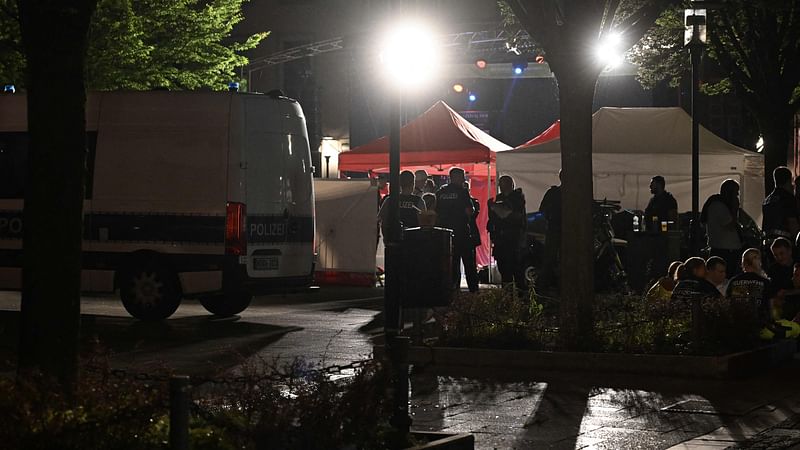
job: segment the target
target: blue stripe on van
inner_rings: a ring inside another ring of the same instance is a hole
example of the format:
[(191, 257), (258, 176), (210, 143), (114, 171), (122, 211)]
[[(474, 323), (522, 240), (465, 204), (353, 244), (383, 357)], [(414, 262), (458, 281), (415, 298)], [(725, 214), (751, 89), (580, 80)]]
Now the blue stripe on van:
[(85, 216), (84, 229), (84, 239), (98, 241), (144, 241), (198, 243), (224, 243), (225, 223), (225, 217), (221, 216), (191, 215), (147, 215), (104, 213), (93, 213)]
[[(129, 241), (197, 243), (224, 243), (225, 217), (204, 215), (179, 215), (173, 214), (153, 215), (110, 213), (93, 213), (84, 215), (84, 240), (103, 241)], [(23, 239), (23, 212), (16, 210), (0, 210), (0, 239)]]
[[(84, 239), (98, 241), (208, 243), (224, 243), (225, 217), (220, 216), (198, 215), (156, 214), (91, 213), (84, 216)], [(311, 217), (257, 216), (247, 216), (248, 243), (289, 243), (313, 242), (314, 234), (314, 223)], [(0, 211), (0, 239), (21, 239), (23, 235), (23, 227), (22, 212), (13, 210)]]

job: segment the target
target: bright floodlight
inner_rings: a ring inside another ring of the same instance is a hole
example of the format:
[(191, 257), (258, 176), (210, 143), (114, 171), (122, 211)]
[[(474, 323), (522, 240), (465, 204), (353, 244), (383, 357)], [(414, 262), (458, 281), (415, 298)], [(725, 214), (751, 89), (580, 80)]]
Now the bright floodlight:
[(624, 61), (624, 49), (622, 49), (622, 37), (620, 33), (612, 33), (602, 39), (595, 49), (595, 56), (599, 62), (609, 69), (613, 69)]
[(438, 45), (434, 35), (424, 26), (417, 23), (410, 22), (397, 25), (387, 33), (380, 48), (380, 58), (387, 78), (397, 87), (415, 87), (432, 78), (437, 71), (439, 63)]

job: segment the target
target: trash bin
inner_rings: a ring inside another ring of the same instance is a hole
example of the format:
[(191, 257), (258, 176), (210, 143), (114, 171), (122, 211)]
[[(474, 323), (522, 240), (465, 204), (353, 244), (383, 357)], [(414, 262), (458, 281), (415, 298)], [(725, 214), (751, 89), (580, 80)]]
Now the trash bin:
[(403, 308), (432, 307), (448, 306), (453, 295), (452, 248), (452, 230), (444, 228), (432, 227), (404, 229), (401, 247), (402, 261), (402, 295), (401, 300)]

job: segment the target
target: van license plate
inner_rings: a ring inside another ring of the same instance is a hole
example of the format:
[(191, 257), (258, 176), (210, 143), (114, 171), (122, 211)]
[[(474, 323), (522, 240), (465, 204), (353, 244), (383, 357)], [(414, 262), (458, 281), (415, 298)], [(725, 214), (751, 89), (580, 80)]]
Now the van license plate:
[(277, 256), (270, 256), (268, 257), (257, 257), (253, 258), (254, 266), (254, 270), (278, 270), (279, 266), (279, 260)]

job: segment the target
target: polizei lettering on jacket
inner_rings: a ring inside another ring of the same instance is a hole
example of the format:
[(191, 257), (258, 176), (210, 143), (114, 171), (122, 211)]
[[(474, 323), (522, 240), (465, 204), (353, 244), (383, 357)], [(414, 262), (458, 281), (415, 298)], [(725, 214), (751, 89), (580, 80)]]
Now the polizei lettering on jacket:
[(420, 210), (417, 206), (414, 201), (400, 201), (399, 204), (399, 208), (406, 209), (413, 209)]
[(451, 193), (440, 193), (439, 195), (439, 199), (442, 200), (457, 200), (460, 198), (459, 193), (455, 192)]

